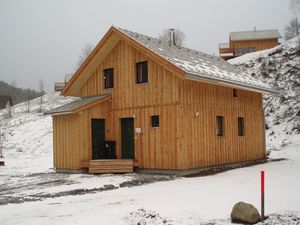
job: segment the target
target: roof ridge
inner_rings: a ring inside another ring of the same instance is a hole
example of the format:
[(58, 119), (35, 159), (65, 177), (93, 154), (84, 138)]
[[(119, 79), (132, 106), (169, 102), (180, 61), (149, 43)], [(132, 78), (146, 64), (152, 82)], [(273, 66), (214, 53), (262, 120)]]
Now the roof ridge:
[(278, 29), (264, 29), (260, 30), (251, 30), (237, 31), (233, 31), (229, 33), (233, 33), (248, 32), (258, 32), (271, 31), (275, 31), (279, 32)]
[(215, 57), (211, 55), (210, 54), (199, 51), (195, 49), (190, 48), (185, 46), (177, 46), (170, 43), (166, 41), (162, 40), (159, 39), (151, 36), (139, 33), (129, 30), (118, 27), (114, 27), (121, 31), (130, 32), (136, 35), (143, 36), (147, 38), (150, 38), (156, 40), (157, 42), (161, 42), (166, 44), (172, 47), (174, 47), (180, 49), (185, 49), (187, 50), (196, 52), (208, 57)]
[(183, 46), (179, 47), (153, 37), (135, 32), (126, 29), (120, 28), (115, 28), (119, 31), (136, 42), (140, 44), (184, 71), (187, 78), (189, 74), (193, 74), (193, 80), (195, 77), (201, 80), (209, 78), (216, 81), (222, 81), (226, 82), (231, 85), (234, 83), (238, 85), (256, 90), (271, 92), (271, 87), (259, 80), (253, 78), (248, 74), (247, 76), (245, 73), (235, 66), (230, 64), (224, 60), (219, 57), (215, 56), (205, 53)]

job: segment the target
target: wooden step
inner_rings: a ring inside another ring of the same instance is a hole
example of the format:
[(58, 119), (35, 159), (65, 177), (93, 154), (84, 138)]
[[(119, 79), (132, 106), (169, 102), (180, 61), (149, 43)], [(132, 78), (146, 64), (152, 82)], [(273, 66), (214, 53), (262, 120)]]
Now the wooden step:
[(133, 172), (133, 160), (128, 160), (115, 159), (111, 160), (91, 160), (89, 163), (89, 173), (129, 173)]

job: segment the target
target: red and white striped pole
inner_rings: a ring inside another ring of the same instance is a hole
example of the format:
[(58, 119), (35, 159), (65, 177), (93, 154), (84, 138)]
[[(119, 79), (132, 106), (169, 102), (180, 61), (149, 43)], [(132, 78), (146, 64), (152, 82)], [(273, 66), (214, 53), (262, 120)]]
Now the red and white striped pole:
[(264, 202), (265, 204), (264, 200), (265, 184), (265, 172), (263, 171), (261, 171), (261, 220), (264, 220), (265, 219), (264, 210), (265, 205)]

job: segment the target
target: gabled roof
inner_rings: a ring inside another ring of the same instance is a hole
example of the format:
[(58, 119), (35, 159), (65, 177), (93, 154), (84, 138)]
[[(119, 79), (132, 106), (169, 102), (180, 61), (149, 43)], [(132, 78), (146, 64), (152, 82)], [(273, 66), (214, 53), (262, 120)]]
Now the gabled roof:
[(214, 81), (220, 83), (225, 83), (229, 85), (233, 85), (245, 87), (263, 91), (272, 92), (269, 86), (261, 81), (251, 77), (251, 76), (239, 70), (234, 66), (219, 57), (212, 56), (195, 50), (183, 47), (178, 47), (176, 46), (145, 35), (140, 34), (119, 28), (120, 31), (129, 36), (136, 41), (154, 52), (178, 67), (184, 71), (186, 78), (191, 78), (208, 81)]
[(273, 29), (271, 30), (260, 30), (244, 31), (234, 32), (230, 32), (229, 36), (232, 41), (249, 40), (255, 40), (270, 39), (274, 39), (281, 38), (281, 36), (278, 30), (277, 29)]
[[(105, 55), (122, 39), (158, 61), (171, 70), (173, 70), (184, 79), (199, 80), (212, 83), (216, 83), (229, 86), (242, 88), (262, 92), (266, 92), (275, 93), (268, 85), (239, 70), (234, 66), (219, 57), (212, 56), (195, 50), (183, 47), (178, 47), (167, 42), (161, 41), (155, 38), (140, 34), (120, 28), (112, 27), (110, 29), (81, 66), (72, 78), (67, 84), (63, 90), (63, 94), (67, 94), (73, 92), (69, 90), (73, 83), (83, 83), (83, 77), (87, 77), (97, 68), (92, 66), (92, 61), (98, 59), (104, 59)], [(109, 42), (110, 38), (112, 41)]]
[(69, 103), (51, 110), (44, 113), (44, 114), (59, 115), (76, 113), (77, 111), (81, 111), (84, 107), (84, 109), (88, 108), (94, 104), (92, 103), (97, 103), (101, 100), (102, 101), (107, 100), (111, 95), (107, 93), (105, 94), (92, 96), (84, 97)]

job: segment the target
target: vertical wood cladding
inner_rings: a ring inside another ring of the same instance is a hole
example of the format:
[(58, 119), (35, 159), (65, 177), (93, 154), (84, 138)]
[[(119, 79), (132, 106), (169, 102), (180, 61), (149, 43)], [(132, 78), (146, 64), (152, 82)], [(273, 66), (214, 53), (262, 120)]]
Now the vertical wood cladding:
[[(264, 136), (262, 98), (260, 93), (242, 90), (237, 91), (238, 97), (232, 97), (232, 88), (205, 83), (200, 81), (184, 80), (173, 74), (151, 58), (125, 43), (121, 40), (117, 45), (108, 55), (81, 89), (82, 96), (89, 96), (108, 92), (112, 94), (112, 99), (86, 110), (81, 111), (74, 115), (53, 116), (54, 130), (54, 164), (55, 168), (79, 169), (81, 161), (87, 161), (91, 159), (91, 118), (98, 118), (105, 119), (106, 139), (116, 141), (116, 152), (117, 158), (121, 158), (121, 147), (120, 118), (134, 118), (134, 128), (141, 128), (139, 132), (135, 132), (135, 157), (134, 164), (141, 168), (164, 169), (181, 169), (194, 168), (264, 158)], [(136, 84), (136, 62), (148, 61), (148, 84)], [(114, 87), (110, 89), (104, 89), (103, 69), (114, 68)], [(216, 116), (224, 116), (224, 136), (220, 137), (216, 136)], [(238, 117), (244, 117), (244, 136), (238, 136)], [(151, 119), (152, 115), (159, 115), (159, 128), (151, 127)]]
[(230, 41), (230, 47), (233, 48), (244, 48), (255, 47), (257, 52), (258, 51), (259, 51), (272, 48), (277, 46), (278, 44), (278, 39), (266, 39), (264, 40), (254, 40), (236, 41)]

